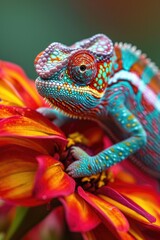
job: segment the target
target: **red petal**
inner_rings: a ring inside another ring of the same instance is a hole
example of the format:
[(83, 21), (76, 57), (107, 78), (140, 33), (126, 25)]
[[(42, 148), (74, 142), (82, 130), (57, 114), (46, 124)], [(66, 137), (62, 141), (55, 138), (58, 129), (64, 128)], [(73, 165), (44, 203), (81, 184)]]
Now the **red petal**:
[(0, 194), (1, 198), (15, 202), (19, 201), (21, 198), (21, 200), (31, 198), (32, 194), (33, 184), (34, 186), (35, 173), (37, 169), (38, 165), (36, 161), (35, 162), (35, 157), (38, 153), (27, 148), (18, 148), (11, 146), (13, 147), (5, 147), (1, 149), (0, 170)]
[[(3, 148), (8, 145), (9, 146), (13, 145), (17, 145), (19, 147), (25, 147), (29, 149), (34, 150), (40, 153), (41, 154), (48, 154), (53, 155), (55, 152), (55, 147), (57, 152), (57, 145), (61, 147), (64, 145), (62, 145), (63, 141), (61, 141), (55, 137), (54, 139), (36, 139), (30, 138), (32, 139), (27, 138), (9, 137), (2, 137), (1, 135), (0, 140), (0, 148)], [(61, 153), (60, 149), (59, 150)]]
[(0, 118), (4, 118), (4, 119), (0, 121), (0, 136), (15, 136), (24, 137), (45, 138), (54, 138), (55, 142), (57, 139), (63, 146), (66, 144), (66, 140), (64, 136), (64, 135), (60, 129), (43, 116), (37, 112), (28, 108), (12, 107), (0, 105)]
[(50, 200), (51, 198), (59, 196), (65, 196), (73, 193), (75, 187), (75, 183), (73, 179), (66, 174), (63, 170), (63, 165), (59, 162), (48, 156), (39, 157), (39, 152), (34, 151), (31, 149), (23, 147), (12, 146), (8, 146), (1, 149), (0, 170), (0, 179), (1, 177), (0, 186), (0, 195), (2, 199), (10, 201), (17, 204), (25, 206), (36, 205), (42, 204)]
[(147, 212), (140, 206), (134, 202), (130, 199), (124, 196), (113, 189), (109, 187), (103, 187), (99, 189), (98, 192), (99, 193), (108, 197), (127, 207), (131, 209), (137, 213), (141, 215), (147, 219), (151, 222), (155, 222), (155, 220), (156, 220), (154, 216), (153, 216)]
[(103, 240), (115, 240), (119, 239), (128, 240), (134, 240), (134, 239), (129, 233), (123, 232), (120, 233), (120, 236), (115, 237), (103, 224), (100, 224), (100, 225), (91, 231), (89, 232), (83, 233), (83, 236), (84, 240), (94, 240), (98, 239)]
[(0, 61), (0, 85), (1, 99), (3, 103), (9, 102), (6, 104), (21, 106), (27, 106), (33, 108), (37, 108), (43, 105), (42, 100), (42, 99), (37, 92), (34, 86), (33, 87), (33, 82), (26, 76), (24, 72), (18, 65), (11, 63), (3, 61)]
[[(126, 206), (122, 206), (122, 205), (117, 208), (120, 208), (124, 213), (129, 215), (134, 219), (136, 219), (141, 222), (150, 226), (151, 227), (156, 228), (160, 226), (160, 217), (159, 213), (160, 203), (160, 197), (158, 193), (151, 186), (147, 185), (127, 184), (121, 182), (113, 185), (115, 186), (111, 186), (114, 184), (110, 184), (111, 188), (112, 187), (121, 194), (128, 200), (133, 203), (133, 202), (140, 206), (144, 206), (143, 207), (148, 214), (147, 218), (152, 224), (147, 221), (146, 219), (130, 209), (126, 208)], [(118, 206), (117, 203), (116, 206)]]
[(82, 197), (97, 211), (100, 218), (102, 218), (103, 222), (108, 225), (109, 225), (113, 232), (115, 232), (115, 230), (118, 232), (123, 232), (128, 231), (129, 227), (128, 222), (123, 214), (117, 208), (101, 198), (88, 192), (86, 194), (83, 189), (79, 187), (78, 190), (79, 193), (81, 197)]
[(62, 197), (61, 200), (64, 205), (66, 212), (66, 214), (67, 222), (71, 231), (83, 232), (88, 231), (92, 229), (100, 223), (100, 219), (99, 218), (94, 211), (90, 205), (82, 198), (76, 193), (72, 193), (74, 194), (68, 196), (63, 199)]
[(52, 198), (63, 196), (66, 196), (74, 192), (75, 186), (75, 181), (69, 176), (64, 171), (62, 163), (49, 156), (38, 156), (37, 159), (39, 163), (39, 167), (37, 171), (36, 179), (35, 184), (34, 194), (37, 198), (45, 200)]

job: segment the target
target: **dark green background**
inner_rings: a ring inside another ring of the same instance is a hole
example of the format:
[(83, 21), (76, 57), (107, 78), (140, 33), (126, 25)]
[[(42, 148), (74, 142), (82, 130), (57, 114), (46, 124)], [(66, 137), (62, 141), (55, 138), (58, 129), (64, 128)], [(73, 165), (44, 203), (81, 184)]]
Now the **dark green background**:
[(67, 44), (71, 44), (75, 41), (88, 37), (96, 33), (102, 32), (108, 35), (114, 42), (117, 41), (129, 42), (136, 45), (159, 65), (160, 65), (160, 0), (134, 0), (121, 0), (79, 0), (48, 0), (44, 1), (40, 0), (29, 0), (25, 1), (21, 0), (0, 0), (0, 58), (5, 60), (14, 62), (22, 66), (30, 77), (34, 79), (36, 76), (33, 65), (33, 62), (36, 55), (52, 42), (57, 41)]

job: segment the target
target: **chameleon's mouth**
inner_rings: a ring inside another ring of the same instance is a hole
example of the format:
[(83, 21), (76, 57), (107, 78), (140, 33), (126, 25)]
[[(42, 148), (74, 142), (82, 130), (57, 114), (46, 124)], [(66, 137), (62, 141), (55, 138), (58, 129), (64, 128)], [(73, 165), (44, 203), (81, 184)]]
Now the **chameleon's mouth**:
[[(73, 118), (86, 119), (90, 119), (94, 118), (95, 114), (96, 114), (97, 108), (96, 109), (97, 102), (103, 95), (103, 93), (100, 93), (87, 87), (80, 87), (66, 83), (62, 83), (57, 81), (49, 80), (43, 80), (42, 78), (38, 77), (35, 82), (36, 86), (37, 89), (40, 95), (48, 102), (50, 106), (55, 108), (62, 112), (64, 114), (68, 116)], [(85, 101), (85, 105), (81, 99), (82, 97)]]
[[(62, 94), (67, 93), (67, 95), (73, 94), (77, 94), (81, 95), (85, 94), (93, 96), (97, 99), (101, 99), (104, 94), (103, 92), (99, 92), (92, 88), (88, 86), (77, 86), (74, 84), (70, 84), (66, 82), (63, 82), (63, 83), (59, 81), (49, 80), (43, 80), (42, 78), (38, 77), (35, 82), (36, 86), (37, 89), (40, 95), (44, 97), (49, 97), (53, 94), (54, 97), (56, 91)], [(48, 92), (52, 92), (53, 93), (49, 96)], [(46, 91), (47, 89), (47, 93)], [(53, 92), (54, 90), (54, 94)], [(87, 99), (87, 96), (86, 97)]]

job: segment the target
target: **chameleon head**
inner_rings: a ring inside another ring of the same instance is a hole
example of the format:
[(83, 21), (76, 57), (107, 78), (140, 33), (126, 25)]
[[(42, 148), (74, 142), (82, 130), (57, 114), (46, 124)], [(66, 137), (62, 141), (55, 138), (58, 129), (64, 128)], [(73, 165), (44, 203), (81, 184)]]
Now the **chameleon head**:
[(102, 34), (98, 34), (90, 38), (80, 41), (69, 47), (56, 42), (51, 44), (35, 58), (35, 67), (39, 76), (36, 80), (36, 87), (38, 91), (50, 104), (64, 113), (72, 117), (90, 118), (93, 117), (98, 110), (106, 90), (108, 78), (111, 73), (111, 58), (113, 54), (113, 45), (110, 39), (106, 36)]

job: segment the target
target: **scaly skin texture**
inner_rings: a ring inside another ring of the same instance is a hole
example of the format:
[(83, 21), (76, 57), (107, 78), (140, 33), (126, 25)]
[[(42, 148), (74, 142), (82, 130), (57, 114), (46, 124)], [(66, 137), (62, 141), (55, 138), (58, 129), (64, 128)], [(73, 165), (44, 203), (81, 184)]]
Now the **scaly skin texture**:
[[(43, 109), (39, 110), (44, 114), (49, 115), (55, 114), (57, 108), (64, 114), (74, 118), (97, 120), (108, 132), (115, 143), (112, 147), (101, 152), (95, 156), (90, 156), (81, 149), (77, 147), (73, 147), (71, 151), (76, 160), (67, 169), (68, 173), (74, 177), (78, 177), (89, 176), (102, 171), (128, 157), (144, 170), (156, 177), (160, 178), (160, 79), (159, 72), (156, 66), (143, 54), (133, 46), (121, 43), (113, 45), (112, 41), (106, 36), (102, 34), (98, 34), (94, 36), (76, 43), (70, 47), (57, 43), (53, 43), (37, 56), (35, 63), (36, 70), (39, 76), (36, 80), (36, 86), (39, 93), (50, 103), (54, 110)], [(63, 118), (61, 114), (59, 122), (63, 122)]]

